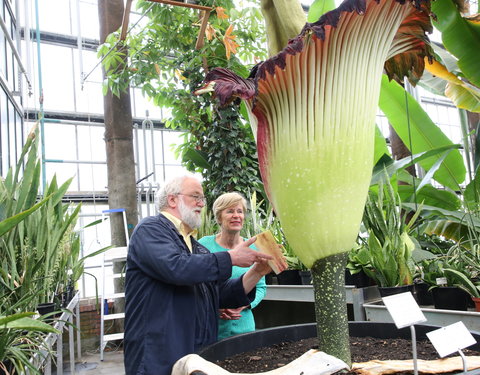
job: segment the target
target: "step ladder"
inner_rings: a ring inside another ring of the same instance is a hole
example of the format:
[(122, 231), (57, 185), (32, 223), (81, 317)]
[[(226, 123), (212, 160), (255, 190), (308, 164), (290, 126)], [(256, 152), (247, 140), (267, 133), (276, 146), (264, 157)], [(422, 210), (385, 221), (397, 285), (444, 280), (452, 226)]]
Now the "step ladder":
[[(104, 350), (108, 342), (118, 340), (123, 340), (124, 336), (124, 332), (120, 332), (111, 334), (105, 334), (105, 321), (112, 321), (120, 319), (124, 319), (126, 313), (122, 312), (113, 314), (105, 314), (104, 301), (110, 298), (116, 299), (125, 297), (125, 293), (106, 293), (107, 276), (105, 270), (106, 263), (111, 263), (113, 269), (113, 262), (122, 261), (126, 261), (128, 250), (129, 239), (127, 225), (125, 209), (121, 208), (119, 209), (111, 209), (102, 211), (102, 223), (105, 222), (107, 215), (114, 213), (121, 213), (123, 217), (124, 228), (127, 246), (123, 247), (118, 247), (112, 248), (103, 253), (102, 270), (101, 310), (100, 329), (100, 360), (103, 361), (104, 357)], [(109, 280), (113, 285), (113, 280), (124, 277), (124, 273), (118, 274), (110, 275)]]

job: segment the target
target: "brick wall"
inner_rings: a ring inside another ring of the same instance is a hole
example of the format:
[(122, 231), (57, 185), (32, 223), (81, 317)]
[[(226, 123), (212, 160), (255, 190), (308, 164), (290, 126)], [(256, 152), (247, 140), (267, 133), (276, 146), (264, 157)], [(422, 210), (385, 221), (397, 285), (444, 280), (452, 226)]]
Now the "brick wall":
[[(87, 351), (94, 351), (99, 349), (100, 341), (100, 309), (97, 310), (96, 302), (96, 298), (88, 298), (80, 300), (80, 318), (81, 336), (82, 352)], [(112, 321), (105, 321), (105, 334), (112, 333), (114, 332), (112, 325), (113, 325)], [(115, 310), (113, 301), (109, 301), (108, 306), (110, 314)]]

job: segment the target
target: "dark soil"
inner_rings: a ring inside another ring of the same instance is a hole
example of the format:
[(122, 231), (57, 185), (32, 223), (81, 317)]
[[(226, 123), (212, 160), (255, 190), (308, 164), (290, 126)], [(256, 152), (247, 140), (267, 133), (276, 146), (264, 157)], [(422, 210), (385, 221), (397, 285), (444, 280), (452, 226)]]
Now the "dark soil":
[[(244, 353), (214, 363), (233, 373), (255, 373), (269, 371), (285, 365), (292, 361), (311, 349), (317, 349), (316, 337), (293, 342), (286, 342)], [(379, 339), (368, 337), (361, 338), (350, 338), (350, 344), (352, 356), (352, 362), (366, 362), (372, 360), (401, 360), (412, 359), (412, 345), (410, 340), (400, 339)], [(438, 354), (430, 341), (427, 340), (417, 341), (417, 359), (432, 360), (439, 358)], [(461, 351), (466, 355), (480, 355), (480, 352), (465, 349)], [(458, 355), (458, 353), (451, 355), (453, 356)]]

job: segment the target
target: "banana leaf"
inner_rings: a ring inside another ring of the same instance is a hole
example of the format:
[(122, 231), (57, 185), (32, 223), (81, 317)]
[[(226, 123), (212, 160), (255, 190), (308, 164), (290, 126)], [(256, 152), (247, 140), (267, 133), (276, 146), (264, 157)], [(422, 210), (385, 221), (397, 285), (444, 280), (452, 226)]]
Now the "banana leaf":
[(442, 32), (442, 40), (444, 45), (448, 51), (458, 58), (458, 66), (469, 81), (476, 86), (480, 88), (480, 59), (478, 55), (480, 48), (480, 29), (477, 24), (464, 18), (461, 14), (454, 1), (450, 0), (440, 0), (432, 2), (432, 13), (436, 16), (433, 22), (434, 26)]
[[(422, 164), (424, 160), (430, 160), (434, 157), (440, 158), (444, 152), (450, 150), (457, 151), (461, 146), (459, 145), (451, 144), (435, 148), (406, 157), (395, 162), (391, 157), (384, 155), (374, 167), (371, 182), (371, 186), (376, 184), (385, 177), (384, 170), (386, 170), (388, 176), (392, 177), (394, 173), (416, 163)], [(463, 159), (462, 164), (463, 166)]]
[[(399, 84), (394, 81), (389, 81), (385, 75), (382, 80), (382, 86), (379, 104), (380, 108), (386, 115), (390, 123), (404, 143), (410, 150), (411, 154), (416, 154), (428, 151), (444, 146), (454, 146), (450, 139), (436, 126), (414, 98), (403, 89)], [(435, 173), (433, 178), (441, 184), (453, 190), (457, 190), (460, 184), (465, 180), (466, 170), (462, 156), (458, 150), (452, 150)], [(440, 156), (423, 159), (418, 161), (422, 168), (428, 171), (433, 166)]]

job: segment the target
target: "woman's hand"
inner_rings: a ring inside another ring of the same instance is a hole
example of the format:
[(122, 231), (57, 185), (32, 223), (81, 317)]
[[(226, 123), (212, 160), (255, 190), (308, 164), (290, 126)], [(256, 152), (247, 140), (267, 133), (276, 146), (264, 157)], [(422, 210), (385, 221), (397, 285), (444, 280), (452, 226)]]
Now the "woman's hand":
[(240, 312), (247, 308), (249, 306), (243, 306), (243, 307), (232, 309), (220, 309), (219, 311), (220, 313), (219, 318), (225, 320), (238, 320), (242, 317), (241, 316)]
[(273, 258), (272, 256), (265, 254), (259, 252), (248, 247), (255, 242), (256, 238), (257, 237), (253, 237), (241, 243), (231, 250), (227, 251), (230, 255), (232, 261), (232, 265), (242, 267), (249, 267), (254, 263), (258, 261), (265, 260), (272, 260)]
[(260, 260), (256, 262), (255, 263), (252, 268), (254, 271), (262, 276), (264, 276), (272, 272), (272, 269), (269, 264), (267, 260)]

